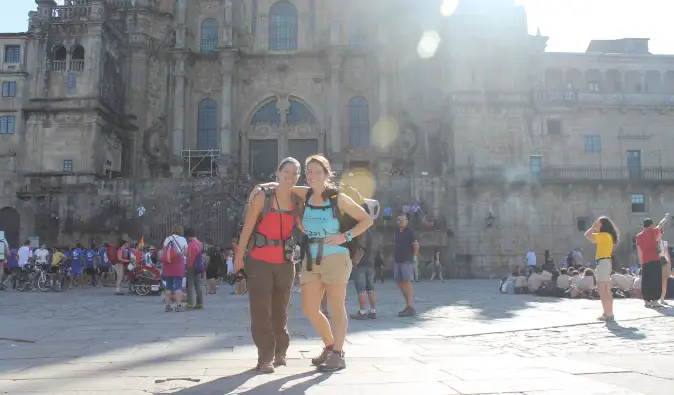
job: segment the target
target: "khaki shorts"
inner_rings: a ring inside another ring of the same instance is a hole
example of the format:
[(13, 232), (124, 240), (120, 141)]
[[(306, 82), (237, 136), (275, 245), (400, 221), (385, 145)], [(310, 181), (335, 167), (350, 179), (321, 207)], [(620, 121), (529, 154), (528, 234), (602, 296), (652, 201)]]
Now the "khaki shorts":
[(347, 284), (349, 280), (352, 268), (352, 263), (348, 252), (324, 256), (321, 261), (321, 265), (316, 265), (314, 260), (312, 267), (312, 271), (308, 271), (306, 259), (302, 262), (302, 269), (300, 279), (300, 284), (304, 284), (314, 282), (321, 282), (327, 284)]
[(597, 282), (611, 282), (612, 263), (612, 259), (601, 259), (597, 262), (595, 272)]
[(120, 278), (123, 277), (124, 273), (125, 265), (121, 263), (116, 263), (114, 266), (115, 271), (116, 275)]
[(671, 265), (669, 262), (665, 265), (662, 265), (662, 272), (663, 278), (667, 278), (670, 277), (671, 273)]

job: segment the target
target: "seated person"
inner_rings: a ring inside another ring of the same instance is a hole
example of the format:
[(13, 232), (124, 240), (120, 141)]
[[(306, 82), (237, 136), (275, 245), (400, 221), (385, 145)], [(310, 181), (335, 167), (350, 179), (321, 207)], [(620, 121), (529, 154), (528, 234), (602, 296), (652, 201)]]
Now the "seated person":
[(577, 285), (581, 282), (582, 278), (577, 270), (572, 270), (571, 274), (570, 275), (570, 286), (579, 286)]
[(515, 293), (518, 294), (527, 293), (529, 292), (528, 287), (528, 279), (521, 271), (517, 277), (516, 276), (515, 283)]
[(534, 271), (529, 277), (528, 282), (528, 286), (529, 292), (535, 292), (540, 289), (544, 285), (549, 285), (552, 280), (552, 274), (546, 271), (539, 267), (535, 267)]
[(579, 297), (591, 297), (597, 285), (596, 280), (593, 269), (585, 269), (584, 274), (581, 278), (577, 285), (572, 285), (570, 294), (572, 298)]
[(517, 271), (514, 271), (514, 272), (508, 275), (508, 277), (502, 280), (499, 289), (502, 293), (514, 293), (515, 284), (517, 279), (518, 275)]
[(630, 276), (624, 275), (626, 274), (613, 272), (611, 276), (612, 286), (613, 288), (617, 288), (623, 291), (631, 290), (633, 285), (634, 279)]
[(568, 275), (568, 272), (566, 268), (564, 268), (560, 270), (560, 274), (558, 278), (557, 277), (556, 287), (565, 290), (569, 288), (570, 288), (571, 284), (570, 282), (571, 276)]

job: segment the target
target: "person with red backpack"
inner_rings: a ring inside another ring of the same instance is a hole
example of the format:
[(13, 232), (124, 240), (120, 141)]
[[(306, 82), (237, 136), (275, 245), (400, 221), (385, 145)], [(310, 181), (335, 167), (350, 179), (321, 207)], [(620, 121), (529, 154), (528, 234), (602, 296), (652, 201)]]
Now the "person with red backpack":
[(182, 236), (183, 232), (183, 227), (179, 225), (174, 225), (172, 229), (172, 234), (167, 237), (164, 241), (162, 250), (160, 254), (160, 260), (163, 265), (162, 272), (166, 285), (165, 296), (165, 312), (170, 312), (174, 310), (170, 304), (175, 303), (175, 311), (181, 312), (186, 310), (183, 304), (182, 282), (186, 271), (186, 258), (188, 246), (187, 240)]

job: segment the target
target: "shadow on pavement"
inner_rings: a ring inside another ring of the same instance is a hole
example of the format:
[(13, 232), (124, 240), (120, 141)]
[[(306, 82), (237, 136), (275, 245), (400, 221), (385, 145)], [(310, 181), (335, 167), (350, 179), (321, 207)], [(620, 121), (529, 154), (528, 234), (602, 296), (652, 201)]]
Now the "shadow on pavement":
[[(244, 393), (248, 395), (271, 395), (281, 393), (288, 395), (304, 395), (310, 387), (317, 385), (326, 380), (333, 374), (319, 372), (315, 371), (304, 372), (292, 375), (279, 377), (274, 379), (275, 375), (261, 375), (253, 371), (247, 371), (237, 374), (223, 377), (210, 381), (202, 383), (183, 389), (177, 391), (173, 390), (169, 392), (154, 392), (154, 395), (216, 395)], [(256, 383), (246, 384), (250, 381), (263, 381), (263, 383)], [(265, 380), (271, 378), (269, 382)]]
[(619, 337), (624, 339), (635, 340), (644, 340), (647, 336), (639, 331), (639, 329), (634, 327), (626, 327), (621, 325), (617, 322), (607, 322), (606, 327), (614, 336)]

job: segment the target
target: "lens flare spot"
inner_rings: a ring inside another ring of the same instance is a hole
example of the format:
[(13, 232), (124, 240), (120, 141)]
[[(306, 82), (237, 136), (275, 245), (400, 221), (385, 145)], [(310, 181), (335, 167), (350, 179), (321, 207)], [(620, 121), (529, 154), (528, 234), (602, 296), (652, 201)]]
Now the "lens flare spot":
[(376, 183), (375, 178), (369, 170), (365, 168), (351, 168), (342, 174), (342, 183), (355, 189), (365, 198), (372, 198), (376, 189)]
[(456, 10), (459, 4), (459, 0), (443, 0), (442, 5), (441, 3), (440, 11), (443, 16), (448, 17), (452, 15)]
[(386, 116), (379, 119), (374, 126), (372, 135), (373, 145), (381, 149), (388, 149), (397, 139), (399, 135), (399, 125), (393, 117)]
[(417, 49), (417, 53), (420, 58), (425, 59), (430, 58), (434, 56), (439, 46), (441, 39), (439, 33), (436, 31), (433, 30), (429, 31), (425, 31), (422, 36), (418, 44)]

